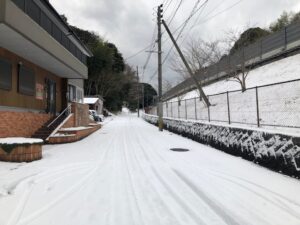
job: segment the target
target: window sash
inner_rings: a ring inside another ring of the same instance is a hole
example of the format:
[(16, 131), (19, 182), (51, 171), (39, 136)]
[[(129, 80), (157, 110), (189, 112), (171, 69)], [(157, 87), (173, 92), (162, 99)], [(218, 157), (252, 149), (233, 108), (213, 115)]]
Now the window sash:
[(24, 66), (19, 65), (18, 84), (18, 89), (19, 93), (26, 95), (33, 96), (35, 95), (35, 76), (34, 71)]
[(9, 90), (13, 89), (12, 88), (12, 64), (9, 62), (5, 60), (0, 59), (0, 89)]

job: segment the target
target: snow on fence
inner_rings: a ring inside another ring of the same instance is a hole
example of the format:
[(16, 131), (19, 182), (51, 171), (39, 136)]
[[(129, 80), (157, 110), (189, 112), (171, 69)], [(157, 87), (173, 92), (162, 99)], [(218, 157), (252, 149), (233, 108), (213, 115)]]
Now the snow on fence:
[[(300, 48), (300, 23), (295, 23), (286, 27), (275, 33), (269, 35), (260, 39), (254, 43), (248, 46), (242, 48), (233, 55), (224, 57), (218, 62), (208, 67), (197, 75), (201, 81), (202, 84), (207, 84), (225, 77), (231, 72), (236, 71), (243, 63), (247, 66), (252, 66), (260, 63), (286, 54)], [(184, 81), (180, 83), (164, 94), (163, 99), (170, 99), (179, 94), (185, 93), (188, 90), (195, 86), (192, 78), (189, 78)]]
[[(300, 80), (293, 80), (279, 83), (250, 88), (243, 92), (239, 90), (237, 91), (232, 91), (210, 95), (208, 97), (212, 105), (207, 108), (201, 98), (195, 98), (178, 101), (168, 102), (164, 102), (163, 107), (163, 113), (164, 117), (191, 120), (196, 120), (212, 122), (218, 122), (230, 124), (242, 124), (254, 127), (283, 127), (300, 129)], [(156, 115), (156, 108), (153, 108), (149, 114)]]

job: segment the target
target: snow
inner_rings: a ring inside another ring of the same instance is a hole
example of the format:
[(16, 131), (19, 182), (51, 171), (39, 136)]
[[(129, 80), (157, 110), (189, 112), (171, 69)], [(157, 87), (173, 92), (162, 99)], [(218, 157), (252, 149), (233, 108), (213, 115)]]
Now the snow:
[(122, 113), (128, 114), (130, 110), (128, 108), (124, 107), (122, 109)]
[[(219, 122), (213, 121), (215, 122), (202, 121), (190, 119), (186, 120), (187, 119), (182, 119), (176, 118), (175, 120), (178, 121), (195, 123), (199, 123), (209, 125), (220, 126), (224, 127), (242, 129), (246, 129), (250, 131), (257, 131), (265, 133), (274, 134), (286, 135), (294, 137), (299, 137), (300, 139), (300, 131), (299, 129), (287, 128), (279, 128), (277, 129), (273, 128), (272, 130), (263, 128), (261, 127), (249, 127), (249, 125), (245, 124), (246, 125), (241, 124), (237, 125), (238, 124), (231, 125), (233, 124), (224, 124), (223, 122)], [(158, 116), (150, 114), (144, 114), (152, 117), (157, 118)], [(163, 118), (169, 120), (173, 120), (175, 119), (171, 117), (165, 117)]]
[(100, 98), (84, 98), (84, 104), (95, 104), (99, 99)]
[[(216, 122), (224, 125), (229, 123), (228, 108), (227, 102), (229, 102), (231, 124), (246, 127), (257, 127), (257, 120), (256, 89), (249, 89), (244, 92), (238, 91), (240, 88), (240, 84), (231, 79), (220, 81), (207, 86), (203, 87), (204, 91), (209, 97), (211, 105), (209, 113), (203, 101), (193, 99), (198, 96), (198, 91), (195, 90), (181, 96), (181, 105), (178, 107), (178, 98), (171, 99), (168, 104), (164, 103), (164, 117), (182, 118), (192, 120), (209, 121), (208, 115), (210, 115), (210, 121)], [(259, 113), (259, 118), (260, 126), (264, 129), (273, 130), (285, 133), (300, 133), (300, 88), (300, 80), (297, 81), (284, 83), (276, 85), (258, 88), (257, 93)], [(275, 83), (300, 79), (300, 54), (299, 54), (266, 65), (252, 70), (248, 75), (246, 83), (248, 88)], [(156, 114), (156, 110), (154, 107), (151, 114)], [(226, 91), (236, 91), (234, 92), (229, 92), (227, 101), (227, 96)]]
[[(80, 142), (62, 145), (50, 145), (44, 146), (44, 156), (42, 160), (27, 164), (17, 164), (0, 162), (0, 224), (7, 225), (13, 224), (40, 225), (61, 224), (84, 225), (178, 225), (221, 224), (290, 225), (299, 224), (300, 216), (300, 182), (296, 180), (268, 170), (251, 163), (216, 150), (168, 132), (158, 132), (158, 128), (132, 116), (123, 114), (123, 116), (115, 117), (101, 129)], [(179, 153), (168, 150), (177, 147), (188, 148), (189, 152)]]
[(86, 127), (80, 126), (82, 127), (73, 127), (65, 128), (61, 128), (60, 131), (79, 131), (89, 129), (92, 127)]
[[(296, 54), (298, 55), (291, 56), (255, 69), (249, 72), (246, 82), (247, 88), (251, 88), (253, 87), (260, 86), (292, 80), (300, 79), (300, 54)], [(241, 88), (239, 83), (235, 82), (231, 79), (227, 80), (223, 80), (203, 87), (205, 94), (210, 95), (231, 91), (240, 90)], [(198, 91), (194, 90), (184, 95), (183, 99), (188, 99), (192, 98), (199, 97)], [(178, 101), (177, 97), (169, 101)]]
[(43, 142), (43, 140), (41, 139), (28, 138), (20, 137), (12, 137), (10, 138), (0, 138), (0, 144), (42, 144)]
[(57, 133), (50, 136), (51, 137), (68, 137), (77, 136), (74, 134), (69, 134), (61, 133)]

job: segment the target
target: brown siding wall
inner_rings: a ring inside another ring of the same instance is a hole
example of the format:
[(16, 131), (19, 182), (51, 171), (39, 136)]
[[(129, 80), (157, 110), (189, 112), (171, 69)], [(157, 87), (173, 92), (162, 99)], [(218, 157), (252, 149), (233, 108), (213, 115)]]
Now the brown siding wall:
[(42, 84), (45, 88), (45, 78), (51, 79), (56, 82), (56, 109), (59, 113), (66, 104), (63, 99), (66, 95), (64, 92), (66, 91), (65, 88), (66, 79), (63, 79), (51, 73), (32, 63), (5, 49), (0, 47), (0, 58), (6, 59), (12, 63), (12, 89), (9, 91), (7, 91), (0, 89), (0, 106), (18, 107), (37, 110), (45, 111), (47, 106), (46, 95), (45, 90), (43, 96), (43, 100), (36, 99), (36, 96), (29, 96), (18, 93), (18, 63), (22, 61), (23, 65), (33, 70), (35, 73), (36, 84)]
[(6, 112), (0, 111), (0, 138), (11, 137), (30, 137), (41, 127), (48, 121), (51, 119), (51, 115), (47, 114), (41, 114), (26, 112)]

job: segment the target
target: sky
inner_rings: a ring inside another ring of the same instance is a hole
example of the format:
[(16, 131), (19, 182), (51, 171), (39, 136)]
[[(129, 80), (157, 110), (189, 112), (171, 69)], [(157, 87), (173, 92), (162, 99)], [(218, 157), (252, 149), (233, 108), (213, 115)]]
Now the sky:
[[(198, 6), (198, 10), (188, 22), (178, 39), (178, 43), (183, 50), (187, 47), (188, 43), (192, 40), (202, 39), (207, 41), (212, 40), (223, 39), (228, 30), (242, 30), (250, 26), (266, 28), (281, 15), (283, 11), (292, 11), (296, 12), (300, 11), (300, 0), (84, 0), (74, 0), (70, 1), (50, 0), (51, 4), (55, 7), (58, 12), (67, 16), (69, 23), (80, 28), (96, 32), (107, 41), (112, 42), (117, 46), (128, 64), (134, 67), (139, 66), (141, 79), (157, 88), (157, 54), (152, 52), (149, 62), (146, 64), (150, 49), (144, 49), (148, 46), (152, 46), (156, 29), (156, 10), (158, 5), (164, 2), (164, 18), (176, 38), (180, 29), (176, 32), (174, 32), (189, 16), (194, 6)], [(178, 56), (174, 49), (168, 54), (172, 46), (167, 33), (163, 33), (162, 41), (163, 60), (168, 55), (163, 66), (163, 75), (164, 89), (168, 86), (177, 84), (183, 78), (171, 69), (171, 61)], [(138, 52), (142, 52), (134, 57), (133, 57)], [(175, 15), (176, 10), (179, 5), (177, 12)], [(171, 19), (175, 13), (174, 19)]]

